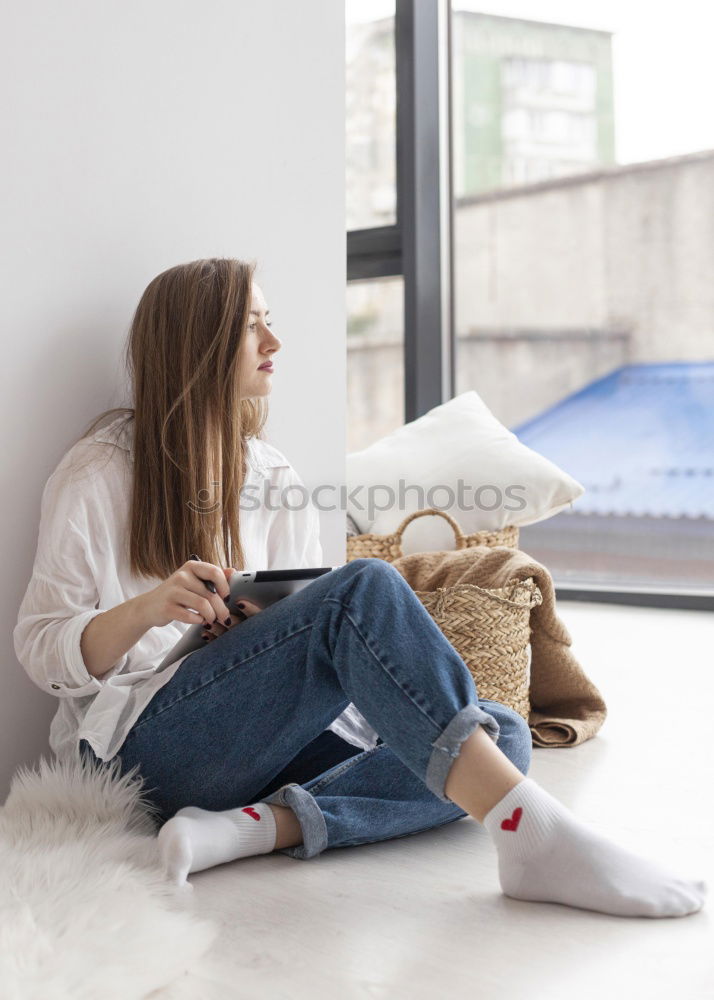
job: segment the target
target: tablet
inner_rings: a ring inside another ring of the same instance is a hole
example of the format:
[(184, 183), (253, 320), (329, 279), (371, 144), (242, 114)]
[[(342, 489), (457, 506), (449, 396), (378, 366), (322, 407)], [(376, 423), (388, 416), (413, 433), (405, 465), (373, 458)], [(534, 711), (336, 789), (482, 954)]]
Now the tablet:
[[(297, 592), (307, 586), (316, 578), (338, 567), (307, 568), (248, 571), (244, 570), (236, 571), (230, 579), (230, 595), (226, 602), (231, 612), (236, 601), (246, 599), (263, 609), (283, 598)], [(205, 647), (206, 643), (202, 638), (204, 627), (203, 623), (190, 626), (157, 667), (157, 672), (165, 668), (187, 654)]]

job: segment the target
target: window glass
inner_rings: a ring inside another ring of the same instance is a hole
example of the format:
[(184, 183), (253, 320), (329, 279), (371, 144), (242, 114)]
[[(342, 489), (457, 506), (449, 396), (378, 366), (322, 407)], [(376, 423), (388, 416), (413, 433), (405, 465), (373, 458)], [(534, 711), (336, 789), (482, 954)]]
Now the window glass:
[(404, 424), (404, 346), (403, 323), (403, 278), (397, 277), (349, 282), (347, 288), (347, 332), (348, 452), (361, 449)]
[(346, 160), (347, 188), (346, 209), (348, 230), (396, 224), (396, 89), (394, 36), (395, 0), (346, 0)]
[(557, 582), (614, 589), (711, 590), (714, 585), (714, 249), (714, 119), (708, 106), (714, 80), (714, 62), (708, 53), (714, 19), (710, 6), (691, 2), (652, 4), (584, 0), (475, 3), (453, 0), (452, 49), (456, 393), (475, 389), (497, 417), (524, 442), (581, 481), (586, 493), (561, 515), (521, 529), (521, 547), (549, 567)]

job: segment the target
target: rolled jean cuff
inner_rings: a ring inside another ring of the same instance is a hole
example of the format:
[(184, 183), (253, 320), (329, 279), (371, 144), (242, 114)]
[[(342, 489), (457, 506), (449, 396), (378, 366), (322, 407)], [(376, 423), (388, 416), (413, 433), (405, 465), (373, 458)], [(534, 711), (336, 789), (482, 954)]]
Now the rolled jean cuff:
[(475, 730), (481, 724), (495, 744), (500, 734), (500, 727), (496, 719), (474, 703), (470, 703), (457, 713), (438, 738), (432, 745), (434, 748), (429, 761), (425, 778), (426, 787), (443, 802), (449, 803), (453, 801), (447, 797), (444, 792), (446, 781), (454, 760), (461, 753), (461, 745)]
[(276, 853), (282, 853), (298, 859), (308, 859), (321, 853), (326, 849), (328, 841), (327, 826), (322, 812), (313, 796), (298, 783), (290, 783), (283, 786), (262, 800), (266, 803), (287, 806), (294, 812), (302, 829), (303, 841), (302, 845), (280, 849)]

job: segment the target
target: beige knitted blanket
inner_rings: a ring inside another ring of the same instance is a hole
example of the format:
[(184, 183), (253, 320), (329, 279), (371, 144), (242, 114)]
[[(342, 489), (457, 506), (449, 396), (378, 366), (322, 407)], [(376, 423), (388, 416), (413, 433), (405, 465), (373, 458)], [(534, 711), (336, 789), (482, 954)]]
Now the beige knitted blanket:
[(531, 674), (529, 695), (531, 706), (529, 721), (534, 745), (545, 747), (574, 746), (594, 737), (606, 718), (606, 705), (599, 691), (586, 675), (570, 649), (573, 640), (556, 614), (554, 585), (549, 571), (522, 551), (510, 548), (477, 546), (460, 550), (416, 553), (399, 557), (392, 563), (415, 591), (429, 591), (462, 583), (472, 584), (489, 589), (501, 587), (510, 579), (533, 578), (542, 593), (543, 603), (531, 609)]

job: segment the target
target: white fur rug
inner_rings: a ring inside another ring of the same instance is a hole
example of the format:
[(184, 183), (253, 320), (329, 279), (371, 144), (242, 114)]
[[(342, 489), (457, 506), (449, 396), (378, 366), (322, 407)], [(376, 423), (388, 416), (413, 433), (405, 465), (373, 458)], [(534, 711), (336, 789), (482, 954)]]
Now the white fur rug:
[(5, 806), (0, 808), (0, 994), (4, 1000), (181, 1000), (195, 1000), (211, 995), (219, 965), (206, 955), (219, 933), (219, 926), (192, 913), (192, 894), (174, 888), (165, 879), (158, 861), (152, 808), (145, 799), (136, 769), (121, 778), (117, 761), (105, 768), (88, 761), (47, 763), (42, 757), (37, 771), (21, 767), (15, 774)]

